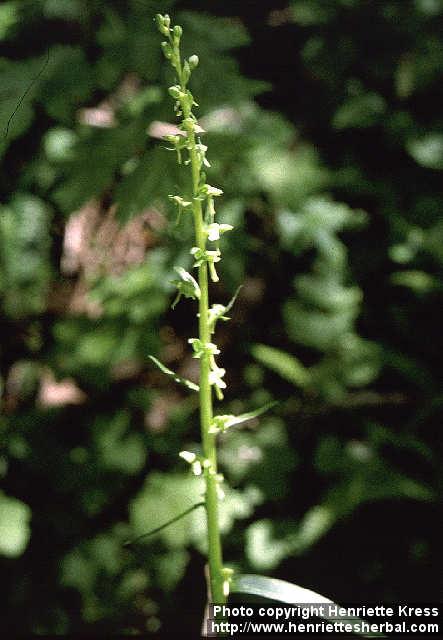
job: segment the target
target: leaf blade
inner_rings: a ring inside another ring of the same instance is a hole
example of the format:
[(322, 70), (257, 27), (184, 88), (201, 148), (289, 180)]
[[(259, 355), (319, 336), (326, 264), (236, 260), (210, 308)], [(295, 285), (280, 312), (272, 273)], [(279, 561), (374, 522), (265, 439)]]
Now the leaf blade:
[(315, 592), (283, 580), (255, 574), (244, 574), (234, 577), (231, 590), (236, 593), (245, 593), (283, 602), (289, 604), (299, 603), (326, 604), (334, 604), (333, 601)]
[[(239, 593), (253, 595), (288, 604), (299, 604), (330, 605), (339, 606), (333, 601), (309, 589), (304, 588), (284, 580), (253, 574), (242, 574), (233, 577), (230, 588), (231, 593)], [(328, 609), (326, 607), (326, 611), (319, 609), (319, 616), (331, 621), (335, 621), (340, 620), (344, 622), (361, 623), (362, 620), (351, 615), (333, 616), (327, 613)], [(354, 632), (358, 635), (365, 637), (387, 637), (380, 633), (371, 633), (367, 634), (360, 632)]]
[(278, 401), (272, 401), (256, 409), (249, 412), (244, 413), (237, 416), (231, 415), (224, 415), (214, 416), (214, 421), (216, 424), (218, 419), (223, 421), (223, 428), (226, 429), (230, 427), (253, 419), (265, 413), (278, 404)]
[(256, 344), (251, 347), (251, 353), (256, 360), (282, 377), (296, 386), (303, 388), (307, 387), (311, 380), (310, 373), (296, 357), (279, 349), (262, 344)]
[(184, 378), (180, 376), (173, 371), (166, 367), (163, 363), (153, 356), (149, 355), (149, 359), (155, 364), (160, 371), (169, 377), (171, 377), (175, 382), (184, 386), (193, 391), (198, 392), (199, 390), (199, 386), (191, 381)]

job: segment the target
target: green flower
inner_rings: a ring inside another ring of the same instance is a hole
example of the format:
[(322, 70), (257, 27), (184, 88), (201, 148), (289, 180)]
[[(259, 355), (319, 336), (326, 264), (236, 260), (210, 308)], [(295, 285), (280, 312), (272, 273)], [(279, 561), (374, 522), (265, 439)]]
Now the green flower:
[(201, 293), (200, 288), (197, 282), (190, 273), (181, 267), (174, 267), (175, 271), (179, 274), (181, 280), (174, 280), (173, 283), (176, 287), (178, 291), (177, 295), (175, 299), (172, 304), (172, 308), (173, 310), (183, 295), (185, 298), (196, 299), (200, 299)]

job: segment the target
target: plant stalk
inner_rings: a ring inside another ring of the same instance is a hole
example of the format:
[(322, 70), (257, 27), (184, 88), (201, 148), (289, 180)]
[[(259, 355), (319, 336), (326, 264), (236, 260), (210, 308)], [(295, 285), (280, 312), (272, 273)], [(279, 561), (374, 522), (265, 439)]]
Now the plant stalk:
[[(209, 432), (213, 416), (212, 393), (209, 381), (210, 366), (208, 353), (204, 353), (200, 360), (200, 377), (199, 382), (201, 435), (204, 457), (210, 461), (210, 467), (205, 470), (205, 481), (206, 485), (205, 500), (207, 519), (207, 531), (208, 553), (210, 584), (212, 601), (216, 603), (223, 603), (226, 599), (223, 589), (223, 567), (221, 539), (219, 525), (219, 515), (217, 487), (217, 464), (216, 435)], [(198, 197), (200, 166), (195, 147), (195, 137), (194, 133), (189, 133), (191, 167), (192, 171), (193, 201), (193, 210), (196, 245), (204, 252), (206, 245), (206, 237), (203, 231), (203, 218), (201, 201)], [(209, 343), (211, 338), (208, 320), (209, 303), (208, 284), (208, 264), (204, 261), (198, 268), (198, 280), (201, 293), (199, 301), (199, 339), (204, 343)]]
[[(227, 600), (224, 591), (225, 576), (223, 568), (221, 538), (219, 524), (219, 507), (217, 467), (216, 435), (210, 432), (213, 418), (212, 391), (210, 381), (211, 363), (208, 349), (203, 349), (200, 355), (199, 394), (201, 435), (204, 459), (209, 463), (203, 466), (205, 485), (205, 506), (207, 518), (207, 533), (210, 597), (212, 602), (222, 604)], [(194, 129), (185, 128), (192, 178), (192, 206), (196, 246), (204, 253), (206, 249), (207, 237), (204, 227), (202, 203), (199, 193), (202, 163), (198, 151)], [(191, 58), (182, 66), (179, 46), (182, 29), (176, 26), (171, 30), (169, 17), (158, 14), (157, 19), (161, 32), (169, 39), (162, 44), (166, 56), (176, 70), (181, 90), (186, 95), (186, 86), (189, 79)], [(202, 260), (198, 267), (198, 284), (200, 289), (199, 304), (199, 341), (205, 346), (211, 343), (211, 334), (209, 319), (208, 261)], [(184, 100), (179, 101), (184, 121), (192, 120), (192, 101)], [(192, 65), (198, 64), (198, 59)]]

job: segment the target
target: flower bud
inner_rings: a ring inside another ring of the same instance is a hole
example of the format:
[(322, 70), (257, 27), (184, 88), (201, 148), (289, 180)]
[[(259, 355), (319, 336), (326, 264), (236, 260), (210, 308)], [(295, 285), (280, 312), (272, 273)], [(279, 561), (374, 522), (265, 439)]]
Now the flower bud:
[(196, 124), (194, 119), (190, 117), (187, 118), (182, 121), (182, 128), (186, 131), (190, 133), (194, 132)]
[(200, 461), (198, 460), (197, 460), (192, 463), (192, 471), (195, 476), (199, 476), (202, 475), (202, 466)]
[(169, 87), (168, 91), (172, 98), (176, 99), (176, 100), (180, 99), (183, 95), (182, 91), (180, 90), (179, 86), (175, 85)]
[(180, 39), (182, 35), (182, 27), (178, 25), (175, 25), (173, 29), (173, 36), (175, 41), (178, 42)]
[(165, 56), (168, 60), (172, 58), (173, 54), (173, 52), (172, 48), (168, 42), (164, 41), (161, 44), (162, 50)]
[(156, 20), (159, 31), (164, 35), (169, 35), (169, 31), (170, 19), (168, 15), (163, 16), (160, 14), (156, 14)]
[(166, 141), (171, 143), (175, 145), (179, 144), (180, 140), (180, 136), (178, 135), (166, 135), (162, 138)]
[(190, 78), (191, 72), (190, 66), (188, 62), (189, 61), (185, 61), (183, 68), (182, 76), (184, 85), (186, 85), (188, 82)]
[(204, 184), (200, 189), (201, 193), (206, 196), (215, 197), (221, 196), (224, 192), (220, 189), (212, 186), (213, 185), (208, 184)]
[(188, 60), (189, 64), (191, 70), (195, 69), (198, 65), (199, 64), (199, 60), (198, 56), (194, 54), (195, 55), (190, 56)]
[(180, 457), (190, 464), (194, 463), (197, 457), (195, 453), (187, 451), (181, 451), (179, 454)]

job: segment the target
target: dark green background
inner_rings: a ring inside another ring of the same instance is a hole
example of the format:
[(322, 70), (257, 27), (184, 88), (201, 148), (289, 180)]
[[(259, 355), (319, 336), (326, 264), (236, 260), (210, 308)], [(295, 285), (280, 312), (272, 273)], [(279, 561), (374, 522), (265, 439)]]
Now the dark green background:
[(217, 334), (229, 385), (221, 413), (241, 413), (274, 399), (281, 403), (264, 417), (220, 438), (220, 460), (229, 487), (222, 515), (226, 564), (238, 570), (282, 577), (342, 602), (437, 601), (441, 598), (440, 493), (443, 222), (442, 0), (297, 0), (277, 2), (189, 2), (46, 0), (12, 0), (0, 5), (0, 123), (3, 130), (25, 90), (29, 90), (2, 140), (0, 186), (1, 419), (0, 562), (4, 633), (136, 633), (178, 631), (198, 635), (205, 597), (203, 515), (199, 510), (132, 551), (121, 547), (125, 540), (158, 525), (201, 498), (201, 487), (177, 452), (199, 447), (197, 400), (174, 386), (149, 364), (148, 353), (160, 357), (170, 367), (192, 377), (194, 365), (185, 341), (195, 334), (194, 306), (185, 300), (171, 313), (173, 265), (190, 266), (191, 222), (185, 215), (177, 227), (168, 194), (178, 193), (183, 181), (172, 153), (146, 131), (156, 122), (173, 122), (172, 103), (166, 90), (173, 78), (162, 60), (153, 15), (167, 10), (184, 29), (184, 52), (201, 57), (192, 80), (212, 164), (208, 181), (224, 189), (218, 216), (237, 227), (223, 242), (222, 283), (213, 289), (213, 299), (224, 303), (243, 284), (230, 321)]

